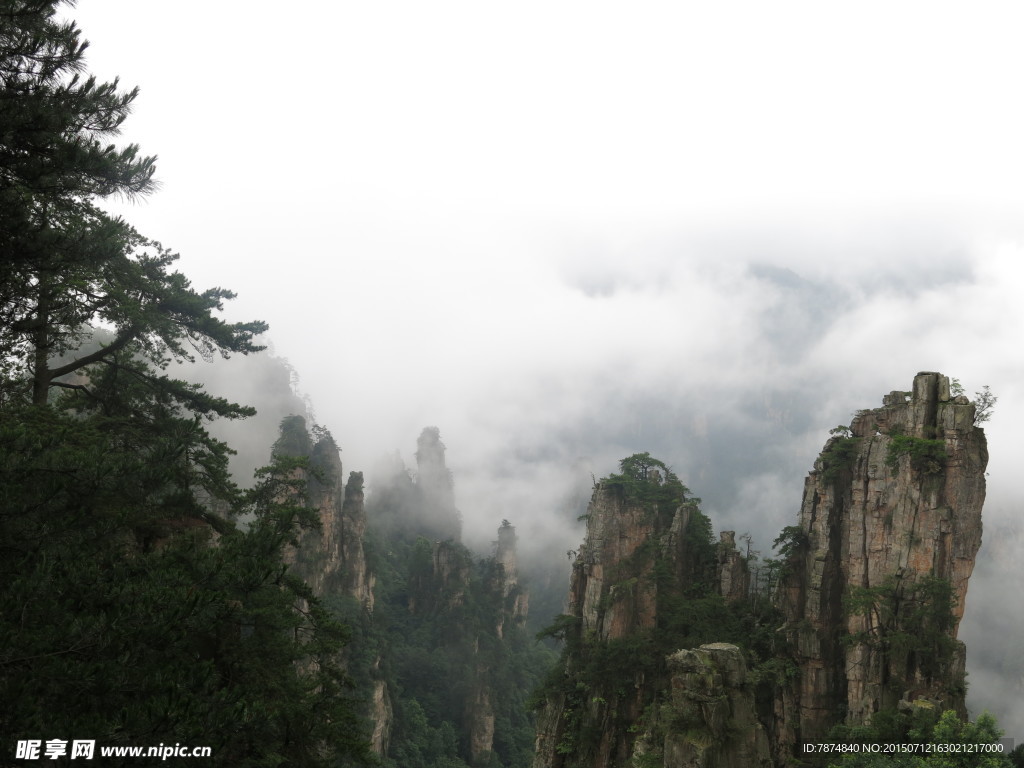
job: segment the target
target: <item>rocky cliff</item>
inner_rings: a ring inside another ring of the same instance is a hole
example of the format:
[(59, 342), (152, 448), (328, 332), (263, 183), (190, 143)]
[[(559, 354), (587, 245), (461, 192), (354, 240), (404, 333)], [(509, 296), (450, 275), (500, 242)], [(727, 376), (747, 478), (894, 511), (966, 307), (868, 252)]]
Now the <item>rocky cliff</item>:
[(432, 653), (458, 660), (445, 682), (453, 691), (450, 705), (465, 743), (463, 758), (471, 766), (489, 765), (496, 750), (496, 738), (507, 738), (507, 734), (498, 733), (498, 715), (507, 712), (510, 702), (500, 700), (508, 692), (499, 681), (510, 674), (521, 673), (510, 665), (510, 651), (525, 642), (524, 627), (527, 616), (528, 594), (518, 581), (515, 526), (504, 520), (499, 530), (493, 557), (476, 562), (464, 545), (450, 539), (429, 543), (422, 538), (416, 543), (411, 563), (407, 606), (415, 628), (434, 627)]
[(984, 431), (974, 425), (976, 407), (964, 397), (951, 394), (949, 379), (939, 373), (918, 373), (909, 392), (895, 391), (884, 397), (882, 407), (858, 412), (849, 428), (835, 430), (805, 483), (799, 526), (789, 530), (790, 555), (778, 600), (800, 672), (799, 683), (778, 698), (781, 752), (796, 742), (820, 740), (836, 722), (863, 723), (879, 710), (905, 706), (919, 698), (964, 712), (964, 648), (955, 639), (981, 538), (987, 452)]
[(690, 612), (723, 609), (726, 603), (717, 593), (721, 573), (717, 546), (712, 542), (710, 524), (677, 478), (663, 464), (643, 454), (623, 461), (624, 472), (601, 481), (595, 488), (587, 513), (587, 533), (573, 566), (567, 612), (549, 633), (566, 641), (560, 670), (548, 681), (539, 717), (534, 768), (604, 767), (629, 764), (638, 735), (647, 727), (645, 742), (662, 739), (649, 730), (669, 690), (671, 675), (665, 662), (668, 654), (705, 633), (701, 616)]
[[(351, 472), (347, 483), (342, 484), (343, 470), (339, 448), (327, 430), (315, 427), (311, 436), (302, 416), (288, 416), (281, 422), (280, 435), (273, 448), (275, 457), (306, 459), (307, 469), (295, 469), (296, 478), (305, 482), (305, 499), (318, 523), (318, 527), (305, 529), (294, 546), (285, 552), (285, 560), (294, 572), (308, 583), (316, 597), (333, 607), (343, 603), (353, 608), (345, 618), (357, 625), (369, 621), (375, 605), (375, 576), (370, 567), (364, 545), (367, 532), (363, 473)], [(381, 656), (350, 647), (343, 654), (344, 667), (363, 682), (365, 710), (372, 750), (378, 755), (386, 752), (392, 727), (393, 709), (390, 694), (381, 672)], [(367, 669), (353, 669), (362, 664)]]
[(495, 598), (501, 601), (501, 609), (496, 627), (496, 633), (499, 638), (503, 637), (506, 626), (510, 625), (522, 629), (525, 625), (529, 610), (529, 592), (520, 585), (519, 577), (516, 529), (507, 520), (503, 520), (498, 532), (490, 581), (490, 591)]
[(837, 427), (807, 479), (798, 523), (783, 530), (779, 583), (772, 602), (750, 593), (747, 565), (729, 531), (712, 545), (709, 523), (666, 467), (643, 453), (622, 461), (623, 472), (597, 484), (589, 509), (587, 533), (573, 566), (568, 611), (547, 633), (565, 640), (561, 664), (544, 686), (533, 768), (603, 768), (617, 766), (750, 768), (792, 762), (802, 742), (823, 741), (833, 726), (867, 724), (877, 712), (905, 710), (920, 706), (952, 708), (964, 715), (964, 646), (955, 639), (980, 538), (987, 454), (984, 432), (975, 426), (975, 405), (951, 390), (948, 378), (935, 372), (916, 376), (912, 390), (886, 395), (881, 408), (859, 411), (849, 427)]
[(416, 455), (417, 467), (416, 487), (419, 491), (419, 518), (417, 525), (428, 538), (441, 540), (452, 539), (458, 541), (461, 536), (461, 516), (455, 506), (452, 476), (446, 465), (444, 444), (440, 441), (440, 430), (435, 427), (425, 427), (418, 439)]
[[(449, 765), (455, 768), (528, 765), (535, 730), (525, 702), (550, 654), (525, 635), (528, 595), (519, 578), (516, 528), (502, 520), (491, 556), (477, 557), (459, 541), (460, 517), (456, 508), (452, 474), (446, 466), (445, 447), (436, 428), (427, 427), (417, 441), (416, 472), (409, 472), (397, 454), (380, 462), (371, 473), (365, 515), (365, 554), (375, 579), (357, 580), (358, 572), (334, 581), (340, 605), (343, 619), (353, 630), (349, 671), (368, 706), (373, 748), (386, 768), (414, 765)], [(363, 516), (361, 476), (354, 475), (346, 489), (345, 512)], [(372, 599), (352, 600), (358, 587), (372, 587)]]
[(728, 600), (733, 601), (746, 599), (750, 588), (750, 572), (746, 561), (735, 545), (735, 531), (721, 531), (717, 557), (717, 572), (718, 590), (721, 595)]
[[(668, 658), (671, 692), (669, 701), (659, 714), (662, 721), (663, 744), (658, 764), (664, 768), (769, 768), (771, 764), (769, 739), (757, 716), (755, 700), (744, 655), (737, 646), (724, 643), (704, 644), (696, 649), (679, 651)], [(655, 751), (647, 735), (634, 749), (635, 759)]]
[(372, 610), (374, 577), (369, 568), (364, 549), (367, 521), (364, 503), (362, 472), (351, 472), (347, 483), (342, 484), (343, 470), (338, 447), (328, 432), (319, 429), (315, 443), (306, 433), (304, 418), (290, 416), (282, 426), (282, 435), (275, 447), (275, 453), (307, 458), (310, 471), (300, 472), (307, 483), (307, 500), (315, 511), (320, 528), (305, 531), (294, 550), (288, 553), (287, 558), (296, 570), (310, 585), (315, 595), (342, 594), (355, 599), (368, 610)]

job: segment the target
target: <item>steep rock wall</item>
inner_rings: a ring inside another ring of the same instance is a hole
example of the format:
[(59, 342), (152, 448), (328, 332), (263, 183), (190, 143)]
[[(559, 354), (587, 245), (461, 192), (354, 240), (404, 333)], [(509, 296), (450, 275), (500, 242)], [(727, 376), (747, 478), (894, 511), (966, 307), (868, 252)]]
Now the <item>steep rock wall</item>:
[[(598, 484), (588, 509), (588, 532), (573, 565), (567, 614), (551, 629), (566, 642), (558, 677), (550, 678), (539, 713), (534, 768), (605, 768), (609, 766), (755, 766), (791, 764), (802, 742), (822, 741), (832, 726), (866, 724), (877, 711), (904, 709), (916, 702), (964, 711), (964, 647), (955, 639), (980, 541), (987, 454), (984, 432), (975, 426), (975, 405), (951, 390), (946, 376), (928, 372), (917, 375), (911, 391), (889, 393), (879, 409), (859, 411), (850, 426), (836, 429), (806, 481), (799, 522), (783, 530), (783, 562), (773, 607), (748, 601), (749, 574), (731, 532), (723, 532), (709, 564), (694, 551), (693, 523), (704, 519), (695, 505), (683, 503), (670, 515), (623, 493), (623, 487), (637, 488), (637, 479)], [(761, 633), (754, 659), (765, 662), (749, 678), (738, 648), (705, 640), (685, 646), (686, 621), (664, 620), (671, 607), (738, 615), (749, 625), (714, 622), (713, 630), (733, 633), (729, 640), (752, 650), (744, 625)], [(709, 579), (724, 602), (688, 601), (700, 579)], [(668, 656), (663, 666), (635, 662), (653, 649)], [(680, 639), (679, 648), (694, 650), (664, 651), (665, 643)]]
[(768, 768), (772, 765), (768, 738), (762, 725), (757, 719), (754, 695), (748, 680), (747, 666), (740, 649), (734, 645), (714, 642), (691, 650), (681, 650), (669, 657), (668, 665), (671, 676), (671, 702), (661, 717), (666, 720), (662, 764), (665, 768)]
[[(637, 725), (669, 682), (656, 633), (666, 631), (664, 613), (672, 596), (695, 586), (703, 577), (709, 584), (717, 580), (715, 551), (700, 525), (707, 522), (694, 503), (685, 500), (683, 486), (672, 476), (679, 489), (675, 505), (659, 504), (630, 496), (622, 487), (604, 480), (595, 487), (587, 513), (587, 534), (573, 565), (564, 633), (567, 645), (561, 681), (539, 710), (534, 768), (599, 768), (629, 764), (638, 734)], [(670, 480), (653, 471), (648, 477), (648, 489), (663, 487)]]
[(326, 470), (321, 468), (321, 480), (310, 480), (310, 501), (314, 506), (321, 528), (305, 532), (300, 539), (298, 547), (287, 556), (298, 572), (310, 585), (316, 595), (322, 596), (328, 593), (338, 593), (355, 598), (367, 611), (372, 611), (374, 602), (373, 588), (375, 579), (368, 566), (363, 545), (367, 525), (363, 489), (363, 477), (361, 472), (351, 472), (344, 488), (341, 483), (342, 465), (335, 452), (334, 460)]
[(364, 500), (363, 477), (362, 472), (351, 472), (345, 486), (340, 518), (335, 531), (337, 559), (329, 564), (329, 568), (336, 573), (342, 593), (350, 596), (359, 601), (367, 611), (372, 611), (374, 606), (374, 595), (373, 590), (375, 578), (368, 566), (364, 549), (364, 544), (367, 522)]
[(738, 550), (735, 543), (735, 531), (721, 531), (717, 559), (717, 576), (719, 593), (728, 600), (733, 601), (746, 599), (750, 588), (750, 574), (746, 560)]
[(529, 593), (519, 583), (517, 548), (517, 539), (514, 527), (505, 520), (499, 529), (489, 587), (495, 598), (501, 601), (501, 609), (496, 625), (496, 633), (499, 638), (503, 637), (507, 624), (524, 628), (529, 608)]
[[(964, 712), (963, 646), (954, 642), (982, 533), (981, 512), (985, 496), (985, 469), (988, 458), (984, 431), (974, 426), (975, 406), (962, 396), (951, 396), (948, 377), (927, 371), (916, 375), (911, 392), (893, 392), (885, 397), (881, 408), (857, 412), (847, 435), (831, 438), (807, 478), (788, 576), (783, 580), (778, 599), (800, 671), (799, 685), (781, 694), (777, 703), (781, 754), (789, 751), (794, 741), (816, 741), (838, 722), (865, 723), (879, 709), (896, 707), (902, 699), (927, 698)], [(953, 602), (948, 618), (925, 616), (946, 582)], [(932, 650), (921, 644), (924, 637), (932, 637)]]

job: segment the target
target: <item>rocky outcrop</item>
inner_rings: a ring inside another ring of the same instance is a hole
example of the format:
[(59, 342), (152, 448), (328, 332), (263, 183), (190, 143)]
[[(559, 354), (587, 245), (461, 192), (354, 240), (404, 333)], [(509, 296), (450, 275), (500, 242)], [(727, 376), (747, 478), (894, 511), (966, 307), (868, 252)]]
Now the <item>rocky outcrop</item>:
[(286, 552), (285, 559), (311, 587), (317, 596), (340, 593), (354, 598), (368, 610), (372, 610), (374, 578), (368, 567), (363, 545), (367, 524), (363, 492), (363, 476), (361, 472), (351, 472), (347, 483), (342, 486), (343, 469), (338, 446), (327, 430), (315, 426), (316, 442), (311, 439), (303, 416), (290, 416), (282, 422), (280, 436), (272, 449), (276, 457), (305, 458), (310, 470), (294, 469), (296, 477), (305, 481), (305, 502), (314, 508), (320, 528), (305, 530), (299, 538), (298, 545)]
[(495, 716), (491, 698), (491, 689), (487, 681), (487, 670), (478, 669), (478, 681), (466, 702), (465, 720), (468, 732), (469, 761), (472, 766), (487, 765), (494, 746)]
[(631, 483), (612, 478), (596, 485), (587, 513), (587, 532), (572, 568), (567, 616), (563, 618), (567, 650), (564, 660), (564, 680), (559, 690), (551, 692), (539, 713), (534, 768), (596, 768), (629, 763), (637, 736), (637, 724), (669, 684), (657, 630), (664, 631), (672, 622), (671, 611), (680, 609), (673, 597), (703, 584), (712, 589), (716, 579), (715, 549), (706, 520), (694, 503), (685, 500), (685, 489), (674, 475), (652, 471)]
[[(303, 530), (296, 545), (285, 552), (285, 560), (297, 574), (307, 582), (317, 597), (345, 597), (355, 601), (349, 620), (369, 619), (373, 613), (375, 577), (369, 566), (364, 547), (367, 525), (362, 472), (351, 472), (347, 483), (342, 485), (343, 469), (338, 446), (326, 430), (314, 427), (315, 444), (307, 431), (304, 417), (292, 416), (282, 421), (281, 434), (273, 449), (275, 456), (308, 459), (309, 471), (296, 468), (294, 478), (305, 480), (305, 502), (313, 508), (320, 527)], [(374, 753), (381, 755), (386, 753), (393, 720), (393, 709), (386, 681), (382, 678), (381, 659), (378, 655), (370, 670), (357, 671), (367, 679), (366, 714), (370, 724), (370, 743)], [(342, 655), (342, 662), (349, 672), (353, 672), (353, 647), (348, 647)]]
[(500, 601), (501, 609), (496, 625), (497, 636), (502, 639), (506, 624), (512, 624), (519, 627), (525, 626), (529, 605), (529, 593), (520, 585), (517, 561), (517, 539), (515, 529), (507, 520), (503, 520), (502, 524), (499, 528), (490, 583), (490, 589), (496, 599)]
[(389, 744), (393, 719), (393, 708), (386, 682), (380, 678), (372, 680), (372, 691), (368, 708), (368, 716), (372, 725), (370, 740), (371, 748), (376, 755), (386, 755)]
[[(666, 768), (769, 768), (772, 764), (768, 737), (757, 717), (753, 690), (749, 683), (746, 663), (738, 646), (724, 643), (704, 644), (696, 649), (679, 651), (668, 658), (671, 692), (670, 702), (661, 713), (663, 737), (661, 764)], [(633, 757), (649, 754), (651, 738), (649, 734), (639, 741)]]
[(747, 598), (750, 586), (750, 574), (746, 559), (741, 554), (735, 546), (735, 531), (721, 531), (717, 557), (717, 570), (718, 590), (721, 595), (730, 601), (742, 600)]
[(418, 439), (416, 455), (417, 467), (416, 485), (420, 493), (418, 525), (426, 537), (439, 540), (461, 540), (461, 516), (455, 506), (452, 476), (446, 465), (444, 444), (440, 441), (440, 430), (436, 427), (425, 427)]
[(319, 529), (304, 532), (295, 551), (289, 553), (289, 559), (318, 596), (340, 593), (355, 599), (368, 611), (372, 611), (374, 602), (373, 587), (375, 579), (368, 566), (363, 545), (367, 524), (364, 503), (362, 472), (351, 472), (343, 489), (340, 480), (342, 468), (336, 452), (327, 470), (320, 469), (320, 479), (311, 482), (310, 500), (314, 505), (320, 525)]
[(790, 556), (778, 601), (786, 617), (786, 628), (800, 673), (799, 684), (780, 694), (776, 708), (779, 719), (779, 754), (789, 753), (795, 740), (818, 741), (837, 722), (868, 723), (873, 713), (916, 698), (935, 700), (964, 713), (963, 648), (955, 639), (981, 538), (987, 452), (984, 431), (974, 426), (975, 406), (961, 396), (951, 396), (948, 377), (927, 371), (916, 375), (911, 392), (890, 392), (880, 408), (858, 412), (848, 430), (836, 429), (806, 481), (799, 525), (788, 530)]
[[(634, 765), (692, 768), (711, 766), (738, 768), (791, 764), (803, 743), (824, 741), (832, 726), (868, 724), (880, 710), (907, 711), (919, 706), (953, 708), (964, 717), (964, 646), (955, 639), (981, 538), (987, 452), (984, 432), (975, 425), (975, 405), (951, 390), (947, 376), (928, 372), (917, 375), (911, 391), (889, 393), (880, 408), (858, 412), (849, 427), (837, 427), (806, 481), (799, 522), (783, 530), (781, 573), (773, 601), (783, 620), (765, 603), (748, 603), (749, 574), (732, 532), (723, 532), (717, 545), (710, 544), (707, 520), (691, 502), (668, 509), (662, 479), (644, 453), (623, 461), (624, 472), (597, 485), (588, 512), (587, 535), (573, 565), (568, 612), (553, 629), (566, 640), (560, 680), (549, 688), (539, 715), (534, 768), (599, 768)], [(748, 627), (760, 633), (761, 647), (750, 656), (762, 662), (749, 676), (739, 647), (705, 640), (665, 650), (678, 635), (694, 637), (692, 616), (709, 609), (718, 612), (712, 628), (751, 651)], [(726, 600), (716, 606), (706, 594), (710, 589)], [(646, 474), (625, 472), (628, 465), (645, 467)], [(728, 615), (745, 617), (731, 624)]]
[(568, 613), (580, 617), (583, 634), (592, 634), (604, 641), (620, 639), (639, 630), (649, 629), (655, 625), (657, 592), (652, 575), (657, 550), (646, 545), (661, 537), (661, 549), (677, 555), (683, 548), (683, 532), (689, 519), (690, 507), (680, 507), (674, 515), (655, 514), (642, 502), (628, 499), (619, 488), (599, 483), (587, 510), (587, 530), (585, 539), (578, 552), (571, 574)]
[(431, 544), (421, 538), (414, 547), (413, 560), (410, 564), (410, 571), (407, 601), (408, 610), (412, 613), (430, 615), (455, 611), (464, 605), (471, 585), (472, 557), (469, 551), (461, 544), (452, 540), (436, 541)]
[[(394, 710), (398, 715), (389, 750), (386, 733), (373, 732), (375, 749), (399, 762), (423, 747), (424, 736), (413, 728), (432, 730), (440, 747), (451, 734), (458, 742), (448, 744), (463, 762), (475, 768), (507, 762), (519, 747), (513, 740), (514, 718), (526, 719), (520, 702), (528, 693), (515, 660), (527, 643), (524, 635), (529, 595), (519, 582), (516, 530), (507, 520), (501, 523), (492, 557), (477, 559), (459, 540), (459, 515), (455, 506), (452, 477), (445, 464), (445, 449), (436, 428), (427, 427), (417, 442), (417, 473), (409, 473), (396, 455), (376, 467), (370, 513), (379, 546), (377, 555), (389, 563), (388, 578), (405, 573), (404, 584), (385, 583), (377, 614), (405, 626), (411, 637), (385, 639), (380, 645), (382, 655), (402, 659), (385, 673), (386, 680), (379, 683), (371, 708), (389, 719), (388, 693), (395, 698)], [(425, 722), (410, 720), (407, 713), (419, 711), (424, 700), (434, 703)], [(423, 657), (423, 664), (411, 665), (406, 659)], [(379, 730), (382, 715), (370, 713)], [(436, 675), (444, 669), (443, 683)]]
[(372, 612), (374, 605), (374, 588), (375, 578), (368, 567), (363, 544), (367, 525), (367, 520), (364, 501), (363, 476), (362, 472), (351, 472), (344, 490), (344, 497), (337, 534), (337, 546), (338, 558), (335, 564), (331, 562), (330, 567), (336, 569), (342, 593), (353, 597), (368, 611)]

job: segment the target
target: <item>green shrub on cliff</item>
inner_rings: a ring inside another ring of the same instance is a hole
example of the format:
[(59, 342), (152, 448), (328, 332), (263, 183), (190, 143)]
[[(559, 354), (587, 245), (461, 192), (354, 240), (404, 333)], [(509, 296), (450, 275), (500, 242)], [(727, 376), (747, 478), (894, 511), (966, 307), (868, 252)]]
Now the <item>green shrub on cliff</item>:
[[(620, 461), (620, 472), (602, 479), (601, 483), (608, 487), (618, 489), (626, 499), (638, 501), (651, 506), (660, 513), (671, 513), (686, 500), (689, 490), (663, 461), (652, 457), (647, 452), (632, 455)], [(698, 504), (700, 499), (690, 499)]]
[(926, 474), (938, 474), (942, 472), (948, 457), (945, 448), (945, 441), (940, 439), (925, 439), (904, 435), (895, 435), (891, 439), (887, 449), (886, 464), (889, 468), (894, 470), (898, 468), (900, 458), (905, 455), (910, 457), (911, 467), (916, 471)]

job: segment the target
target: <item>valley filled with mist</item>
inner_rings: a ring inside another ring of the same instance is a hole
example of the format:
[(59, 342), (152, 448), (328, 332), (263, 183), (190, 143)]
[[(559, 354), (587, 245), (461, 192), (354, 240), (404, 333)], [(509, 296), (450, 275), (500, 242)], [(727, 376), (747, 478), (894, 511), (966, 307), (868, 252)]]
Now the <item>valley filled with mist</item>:
[[(489, 436), (482, 448), (461, 447), (452, 431), (441, 429), (460, 519), (461, 539), (478, 558), (492, 555), (496, 529), (504, 519), (516, 526), (520, 574), (530, 591), (529, 627), (536, 633), (565, 610), (572, 562), (586, 533), (584, 516), (596, 480), (616, 470), (621, 457), (647, 450), (666, 461), (701, 501), (716, 530), (732, 530), (750, 543), (740, 542), (741, 550), (752, 551), (751, 568), (779, 555), (772, 544), (784, 527), (796, 524), (804, 479), (835, 424), (849, 423), (856, 408), (837, 403), (844, 391), (859, 407), (880, 403), (879, 393), (856, 401), (856, 388), (847, 380), (824, 381), (784, 393), (759, 377), (753, 381), (722, 382), (719, 391), (689, 383), (694, 392), (673, 403), (653, 391), (628, 403), (630, 424), (607, 393), (608, 423), (559, 424), (527, 449), (523, 445), (530, 437), (508, 424), (500, 433), (508, 442), (507, 455), (501, 457), (497, 436)], [(967, 644), (967, 703), (972, 716), (991, 711), (1010, 737), (1024, 726), (1020, 704), (1024, 672), (1016, 658), (1014, 638), (1024, 632), (1020, 618), (1006, 609), (1012, 589), (1024, 581), (1018, 554), (1023, 543), (1012, 488), (999, 482), (990, 467), (999, 467), (999, 425), (1009, 404), (1000, 399), (987, 430), (991, 456), (981, 549), (970, 585), (959, 635)], [(235, 430), (251, 430), (258, 440), (229, 441), (241, 445), (268, 445), (276, 438), (279, 419), (305, 399), (301, 412), (312, 424), (325, 410), (299, 395), (302, 380), (283, 359), (268, 356), (214, 363), (226, 373), (207, 380), (215, 389), (252, 393), (260, 416), (230, 425)], [(373, 511), (374, 494), (396, 475), (416, 477), (415, 438), (419, 428), (412, 426), (407, 437), (363, 466), (352, 466), (347, 454), (369, 455), (337, 436), (344, 466), (366, 472), (368, 508)], [(235, 470), (244, 477), (267, 456), (236, 456)], [(277, 392), (267, 387), (258, 392), (241, 382), (277, 380)], [(794, 304), (788, 312), (811, 311)]]
[[(591, 7), (489, 9), (461, 4), (317, 8), (314, 17), (225, 6), (13, 0), (0, 7), (0, 660), (0, 763), (99, 758), (104, 766), (209, 759), (219, 766), (381, 766), (385, 768), (868, 768), (940, 764), (940, 744), (971, 745), (985, 767), (1024, 766), (1024, 723), (1022, 450), (1014, 428), (1024, 422), (1024, 329), (1021, 119), (1000, 97), (1024, 62), (1009, 19), (988, 26), (935, 11), (923, 38), (913, 13), (834, 20), (808, 8), (794, 14), (646, 7), (628, 15)], [(840, 28), (876, 43), (870, 63)]]

